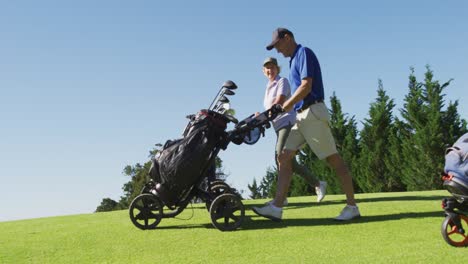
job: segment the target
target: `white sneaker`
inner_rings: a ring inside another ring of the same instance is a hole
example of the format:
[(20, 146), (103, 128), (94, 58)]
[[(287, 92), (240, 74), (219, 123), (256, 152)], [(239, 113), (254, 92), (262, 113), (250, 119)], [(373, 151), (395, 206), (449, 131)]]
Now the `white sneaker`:
[(327, 182), (325, 181), (320, 181), (318, 187), (315, 187), (315, 189), (317, 196), (317, 202), (321, 202), (324, 198), (326, 194)]
[[(283, 206), (287, 206), (288, 205), (288, 201), (286, 197), (283, 202)], [(275, 202), (274, 198), (273, 200), (266, 202), (265, 205), (274, 204), (274, 200)]]
[(282, 217), (282, 208), (277, 208), (270, 204), (269, 204), (262, 207), (253, 207), (252, 209), (257, 215), (265, 217), (277, 222), (281, 221)]
[(335, 220), (342, 221), (352, 220), (353, 219), (358, 218), (361, 216), (359, 210), (357, 206), (346, 205), (342, 211), (341, 212), (339, 216), (335, 218)]

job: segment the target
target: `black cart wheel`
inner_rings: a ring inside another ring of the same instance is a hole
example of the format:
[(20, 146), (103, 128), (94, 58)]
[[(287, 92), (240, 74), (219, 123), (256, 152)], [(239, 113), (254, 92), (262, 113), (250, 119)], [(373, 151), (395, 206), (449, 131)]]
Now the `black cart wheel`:
[(222, 185), (230, 189), (230, 187), (225, 181), (221, 180), (215, 180), (211, 182), (211, 186), (213, 186), (213, 187), (218, 185)]
[(143, 230), (151, 229), (155, 229), (161, 220), (163, 213), (163, 205), (160, 199), (155, 195), (145, 193), (147, 194), (141, 194), (134, 199), (130, 205), (129, 210), (130, 218), (133, 224), (137, 227)]
[(243, 220), (245, 214), (245, 210), (242, 202), (239, 197), (230, 193), (226, 193), (222, 194), (213, 200), (210, 209), (210, 213), (213, 226), (222, 231), (231, 231), (237, 229), (241, 224)]
[(450, 215), (446, 217), (442, 224), (441, 232), (444, 239), (447, 243), (455, 247), (468, 247), (468, 217), (463, 215), (459, 215), (462, 227), (462, 230), (459, 230), (454, 223)]
[(220, 180), (221, 183), (220, 184), (212, 185), (212, 186), (209, 191), (209, 197), (211, 197), (211, 199), (207, 199), (206, 202), (206, 207), (209, 212), (212, 202), (214, 199), (222, 194), (229, 193), (231, 193), (231, 188), (225, 183), (221, 181)]

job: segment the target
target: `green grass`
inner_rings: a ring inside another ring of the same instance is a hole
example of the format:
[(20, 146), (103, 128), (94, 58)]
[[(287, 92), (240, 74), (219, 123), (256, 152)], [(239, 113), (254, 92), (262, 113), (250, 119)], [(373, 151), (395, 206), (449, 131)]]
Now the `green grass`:
[(331, 219), (339, 213), (344, 204), (344, 195), (328, 195), (321, 204), (314, 203), (315, 197), (294, 197), (289, 199), (290, 205), (284, 210), (282, 223), (276, 223), (257, 216), (250, 210), (251, 206), (261, 204), (267, 200), (246, 200), (246, 217), (240, 230), (232, 232), (221, 232), (212, 227), (209, 214), (203, 205), (194, 205), (193, 210), (189, 207), (177, 217), (186, 219), (163, 219), (156, 230), (144, 231), (135, 228), (129, 219), (127, 211), (35, 219), (0, 223), (0, 263), (459, 263), (467, 261), (468, 248), (454, 248), (445, 243), (440, 233), (440, 227), (444, 217), (440, 199), (448, 196), (447, 191), (429, 191), (424, 192), (362, 194), (356, 195), (363, 218), (347, 223), (336, 222)]

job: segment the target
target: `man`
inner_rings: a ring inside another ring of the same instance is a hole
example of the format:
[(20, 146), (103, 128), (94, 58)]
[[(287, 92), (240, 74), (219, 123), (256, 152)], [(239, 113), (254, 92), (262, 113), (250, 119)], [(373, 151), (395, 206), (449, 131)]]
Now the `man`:
[(274, 202), (261, 207), (252, 207), (255, 213), (275, 221), (280, 221), (282, 217), (282, 203), (287, 195), (289, 189), (292, 173), (292, 161), (295, 157), (295, 153), (303, 144), (307, 143), (319, 159), (325, 159), (329, 166), (335, 170), (340, 179), (343, 190), (346, 195), (347, 204), (336, 220), (345, 221), (360, 217), (360, 212), (355, 202), (352, 178), (346, 164), (336, 150), (336, 145), (329, 124), (329, 115), (328, 110), (324, 103), (324, 92), (320, 65), (313, 51), (296, 43), (293, 33), (286, 28), (279, 28), (274, 31), (271, 44), (267, 46), (267, 50), (275, 49), (285, 57), (290, 57), (290, 73), (289, 78), (293, 95), (281, 105), (285, 112), (293, 109), (297, 112), (296, 122), (291, 131), (283, 149), (278, 158), (279, 170), (278, 186)]
[[(270, 109), (273, 105), (284, 103), (291, 95), (290, 87), (288, 79), (279, 76), (280, 68), (276, 58), (269, 57), (265, 59), (263, 66), (263, 72), (268, 80), (266, 87), (264, 99), (264, 105), (265, 109)], [(291, 111), (284, 112), (276, 117), (272, 122), (272, 124), (277, 136), (275, 151), (275, 159), (277, 163), (277, 156), (281, 153), (287, 138), (296, 119), (296, 113), (291, 109)], [(310, 186), (314, 187), (317, 195), (317, 202), (321, 202), (325, 198), (327, 184), (325, 181), (321, 181), (304, 166), (298, 164), (294, 158), (292, 161), (292, 169), (307, 182)], [(288, 203), (286, 197), (282, 205), (286, 206)], [(268, 202), (272, 203), (273, 201)]]

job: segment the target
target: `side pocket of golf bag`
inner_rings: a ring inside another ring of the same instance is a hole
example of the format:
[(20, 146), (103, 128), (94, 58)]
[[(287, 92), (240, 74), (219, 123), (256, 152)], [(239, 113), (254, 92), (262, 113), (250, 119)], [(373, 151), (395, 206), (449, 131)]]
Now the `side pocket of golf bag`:
[(154, 158), (153, 157), (152, 162), (149, 171), (149, 175), (150, 179), (157, 183), (159, 183), (161, 182), (161, 178), (159, 170), (159, 165), (158, 161)]
[(200, 179), (202, 172), (211, 156), (216, 141), (210, 139), (206, 132), (202, 129), (198, 129), (193, 131), (183, 139), (164, 150), (158, 160), (161, 182), (160, 196), (167, 205), (175, 205), (193, 185)]
[(176, 144), (182, 140), (183, 139), (178, 139), (176, 140), (167, 140), (160, 151), (160, 153), (156, 154), (151, 160), (152, 162), (149, 170), (148, 173), (150, 179), (157, 183), (161, 183), (162, 179), (161, 178), (160, 167), (158, 159), (161, 155), (163, 151)]

